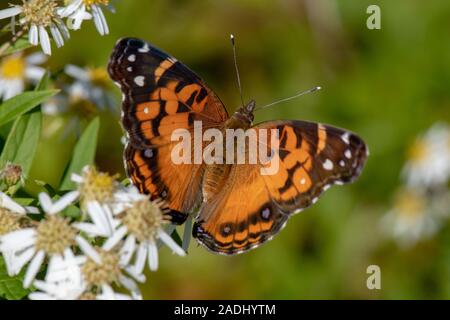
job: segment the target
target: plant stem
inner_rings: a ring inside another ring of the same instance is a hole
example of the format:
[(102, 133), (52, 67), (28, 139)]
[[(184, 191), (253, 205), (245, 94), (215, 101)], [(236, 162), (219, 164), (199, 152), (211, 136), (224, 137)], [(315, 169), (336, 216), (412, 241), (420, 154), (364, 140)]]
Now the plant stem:
[(26, 30), (22, 29), (16, 33), (11, 40), (7, 42), (0, 47), (0, 57), (3, 56), (6, 51), (7, 50), (26, 32), (24, 31)]

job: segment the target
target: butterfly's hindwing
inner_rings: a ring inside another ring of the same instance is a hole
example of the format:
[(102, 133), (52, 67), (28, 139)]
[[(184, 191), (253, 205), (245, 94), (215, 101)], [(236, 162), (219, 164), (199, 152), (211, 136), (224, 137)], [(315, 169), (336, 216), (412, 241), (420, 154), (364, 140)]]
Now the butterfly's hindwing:
[(279, 158), (279, 170), (273, 175), (261, 175), (261, 165), (234, 165), (230, 172), (229, 185), (210, 202), (202, 205), (193, 233), (196, 238), (211, 251), (224, 254), (234, 254), (248, 251), (273, 238), (282, 228), (290, 216), (312, 205), (325, 190), (333, 184), (342, 184), (352, 182), (359, 176), (367, 156), (367, 149), (362, 139), (350, 132), (330, 126), (304, 121), (269, 121), (255, 126), (256, 129), (278, 129), (279, 144), (276, 151)]
[(348, 183), (354, 181), (360, 174), (367, 156), (367, 148), (363, 140), (356, 135), (348, 131), (330, 126), (317, 123), (302, 121), (270, 121), (257, 126), (263, 128), (277, 128), (280, 134), (279, 147), (280, 169), (278, 175), (267, 175), (263, 176), (274, 200), (287, 212), (292, 213), (298, 212), (315, 203), (322, 192), (328, 189), (331, 185)]

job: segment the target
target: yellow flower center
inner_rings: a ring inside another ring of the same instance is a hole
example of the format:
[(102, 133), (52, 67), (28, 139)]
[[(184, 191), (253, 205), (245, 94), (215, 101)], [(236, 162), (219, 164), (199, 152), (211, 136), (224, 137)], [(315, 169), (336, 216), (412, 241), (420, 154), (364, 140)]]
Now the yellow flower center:
[(168, 221), (164, 219), (164, 215), (160, 206), (156, 203), (146, 199), (134, 203), (133, 207), (126, 210), (122, 219), (123, 224), (128, 228), (129, 232), (135, 236), (140, 241), (144, 241), (155, 236), (157, 231), (163, 224), (168, 223)]
[(408, 190), (404, 190), (397, 195), (395, 206), (397, 212), (403, 217), (409, 219), (414, 220), (422, 215), (425, 211), (425, 207), (426, 205), (424, 197), (416, 192)]
[(53, 215), (40, 222), (37, 229), (37, 233), (36, 246), (37, 250), (42, 250), (49, 254), (62, 254), (66, 248), (71, 246), (75, 244), (75, 238), (77, 233), (75, 229), (69, 225), (69, 220), (55, 215)]
[(5, 208), (0, 208), (0, 236), (10, 232), (16, 231), (20, 229), (20, 216), (17, 215)]
[(109, 0), (83, 0), (83, 2), (86, 6), (97, 5), (105, 5), (105, 6), (109, 4)]
[(121, 275), (121, 271), (119, 263), (120, 259), (118, 253), (105, 251), (101, 249), (96, 249), (101, 258), (101, 264), (97, 264), (96, 262), (91, 259), (88, 259), (82, 268), (82, 271), (86, 281), (90, 286), (100, 286), (103, 284), (112, 284), (118, 281), (119, 276)]
[(105, 69), (101, 68), (91, 68), (93, 69), (88, 69), (89, 78), (94, 85), (102, 87), (109, 87), (109, 83), (110, 83), (109, 77)]
[(113, 197), (113, 194), (116, 187), (115, 177), (103, 172), (99, 172), (93, 167), (88, 167), (90, 168), (83, 173), (83, 181), (79, 188), (81, 200), (83, 204), (85, 204), (90, 201), (97, 201), (102, 203), (110, 201)]
[(57, 16), (56, 9), (58, 5), (55, 0), (30, 0), (28, 1), (23, 1), (22, 10), (27, 25), (31, 24), (41, 26), (48, 27)]
[(86, 292), (82, 294), (79, 298), (79, 300), (96, 300), (96, 297), (94, 293), (90, 292)]
[(6, 57), (3, 61), (0, 67), (0, 74), (2, 78), (9, 79), (22, 79), (24, 78), (25, 68), (26, 65), (24, 59), (19, 55), (14, 55), (12, 56)]
[(425, 141), (422, 140), (424, 139), (419, 139), (409, 148), (408, 155), (409, 159), (413, 162), (416, 163), (420, 162), (424, 159), (426, 158), (427, 154), (426, 150), (426, 145)]

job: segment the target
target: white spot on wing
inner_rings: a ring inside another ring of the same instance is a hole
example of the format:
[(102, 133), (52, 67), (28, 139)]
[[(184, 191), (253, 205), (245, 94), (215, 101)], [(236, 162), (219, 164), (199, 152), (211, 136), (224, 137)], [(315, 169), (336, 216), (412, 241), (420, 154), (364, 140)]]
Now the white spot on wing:
[(148, 114), (149, 110), (147, 106), (145, 109), (144, 107), (144, 113)]
[(130, 65), (128, 68), (127, 66), (127, 71), (130, 72), (134, 71), (133, 70), (133, 69)]
[(345, 157), (349, 159), (351, 159), (352, 155), (351, 151), (349, 150), (351, 149), (347, 149), (344, 153)]
[(303, 177), (300, 181), (300, 184), (304, 185), (306, 183), (306, 179), (304, 178)]
[(262, 212), (262, 216), (264, 219), (268, 219), (270, 216), (270, 210), (269, 208), (265, 208)]
[(349, 137), (350, 137), (350, 133), (349, 132), (345, 132), (341, 137), (342, 140), (348, 145), (350, 144)]
[(333, 162), (330, 159), (326, 159), (324, 163), (323, 162), (323, 167), (324, 169), (329, 171), (333, 170), (334, 164), (333, 166)]
[(144, 44), (144, 45), (143, 47), (138, 49), (139, 52), (146, 53), (150, 51), (150, 49), (148, 45), (149, 44)]
[(339, 164), (341, 167), (345, 167), (345, 162), (342, 160), (340, 160)]
[(144, 152), (144, 156), (147, 158), (152, 158), (153, 156), (153, 150), (151, 149), (146, 149)]
[(133, 62), (137, 61), (136, 60), (136, 55), (132, 54), (129, 56), (128, 57), (128, 61)]
[(136, 76), (134, 79), (135, 84), (141, 87), (143, 87), (145, 84), (145, 77), (143, 76)]

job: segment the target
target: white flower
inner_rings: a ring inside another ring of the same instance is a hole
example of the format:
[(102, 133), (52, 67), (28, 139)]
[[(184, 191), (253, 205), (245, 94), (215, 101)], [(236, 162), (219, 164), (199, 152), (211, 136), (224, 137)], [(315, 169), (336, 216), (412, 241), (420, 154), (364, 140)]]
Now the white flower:
[(34, 300), (74, 300), (79, 299), (81, 295), (85, 292), (86, 286), (82, 279), (81, 266), (86, 261), (86, 257), (82, 256), (75, 257), (71, 250), (65, 250), (63, 256), (56, 256), (48, 266), (46, 276), (44, 281), (36, 280), (32, 283), (39, 291), (30, 293), (29, 299)]
[(70, 64), (65, 67), (65, 73), (76, 80), (68, 89), (69, 95), (74, 100), (90, 100), (95, 106), (101, 110), (105, 108), (113, 111), (116, 105), (114, 97), (111, 92), (110, 80), (106, 71), (104, 68), (83, 68)]
[(394, 237), (402, 247), (409, 247), (415, 244), (419, 240), (428, 238), (435, 234), (442, 224), (442, 220), (448, 216), (449, 212), (450, 197), (448, 192), (436, 194), (426, 194), (421, 190), (408, 188), (398, 192), (393, 208), (387, 212), (381, 221), (382, 228), (386, 232)]
[(158, 267), (158, 240), (165, 244), (175, 253), (181, 256), (185, 256), (185, 252), (171, 237), (162, 227), (169, 223), (165, 218), (161, 203), (155, 201), (151, 202), (148, 197), (142, 197), (131, 203), (131, 207), (127, 208), (117, 216), (121, 223), (113, 234), (104, 244), (104, 248), (111, 249), (120, 244), (121, 260), (121, 264), (128, 265), (132, 261), (134, 256), (134, 262), (128, 270), (129, 272), (141, 274), (147, 261), (150, 270), (155, 271)]
[(109, 33), (109, 29), (102, 8), (109, 4), (109, 0), (92, 0), (88, 2), (83, 0), (71, 0), (67, 6), (60, 11), (61, 17), (68, 17), (70, 20), (72, 25), (71, 27), (75, 30), (79, 29), (83, 21), (93, 18), (95, 25), (98, 31), (101, 35), (105, 35)]
[[(12, 199), (4, 193), (0, 191), (0, 240), (2, 235), (7, 234), (14, 231), (20, 230), (21, 226), (21, 222), (22, 218), (24, 218), (26, 214), (39, 214), (39, 210), (34, 207), (24, 207), (19, 204)], [(12, 258), (15, 252), (14, 250), (4, 250), (3, 253), (5, 259), (6, 266), (8, 270), (13, 270)]]
[(101, 204), (112, 204), (114, 200), (114, 194), (121, 186), (115, 179), (115, 178), (107, 173), (99, 172), (95, 167), (89, 166), (85, 166), (82, 170), (81, 175), (73, 173), (71, 176), (71, 180), (77, 184), (80, 195), (80, 200), (83, 210), (89, 202), (95, 201)]
[(114, 219), (112, 213), (110, 209), (107, 205), (103, 204), (103, 205), (96, 201), (89, 201), (86, 206), (86, 210), (92, 222), (93, 223), (82, 222), (78, 223), (74, 223), (73, 226), (82, 231), (86, 232), (89, 236), (94, 237), (111, 237), (116, 227), (119, 223), (119, 221)]
[(86, 166), (82, 169), (81, 175), (73, 173), (70, 179), (77, 184), (82, 204), (85, 208), (89, 205), (87, 211), (89, 215), (94, 215), (98, 212), (102, 212), (102, 210), (93, 209), (93, 207), (100, 206), (112, 210), (113, 215), (122, 212), (127, 208), (132, 207), (134, 202), (139, 200), (148, 199), (148, 196), (139, 193), (136, 187), (132, 186), (126, 187), (116, 181), (113, 176), (112, 176), (107, 173), (97, 171), (96, 167)]
[[(74, 256), (72, 252), (68, 251), (64, 256), (54, 260), (49, 264), (45, 279), (44, 281), (37, 280), (32, 283), (39, 291), (34, 292), (29, 295), (30, 300), (82, 300), (86, 299), (109, 300), (121, 300), (140, 299), (141, 296), (137, 287), (134, 282), (126, 277), (119, 276), (121, 285), (123, 283), (133, 290), (133, 297), (123, 294), (114, 292), (109, 283), (101, 283), (97, 289), (98, 293), (93, 293), (90, 289), (90, 285), (86, 279), (93, 276), (88, 273), (92, 270), (82, 268), (89, 262), (87, 256)], [(115, 269), (107, 266), (100, 266), (99, 269), (104, 268), (104, 270), (95, 270), (98, 272), (113, 270)], [(96, 252), (88, 243), (89, 251)]]
[(48, 195), (43, 193), (39, 195), (40, 203), (46, 214), (45, 219), (41, 220), (36, 228), (28, 228), (22, 229), (5, 234), (0, 237), (0, 252), (4, 254), (9, 276), (17, 275), (26, 264), (30, 262), (25, 275), (24, 283), (24, 287), (29, 287), (40, 269), (46, 256), (50, 256), (50, 265), (54, 259), (58, 259), (69, 250), (71, 246), (80, 241), (81, 237), (77, 235), (76, 230), (69, 224), (68, 220), (56, 215), (63, 210), (76, 199), (74, 191), (65, 195), (57, 201), (53, 203)]
[(0, 98), (7, 100), (23, 92), (27, 81), (34, 83), (39, 82), (46, 70), (38, 66), (46, 61), (47, 59), (42, 53), (36, 53), (25, 57), (20, 54), (14, 54), (3, 58), (0, 64)]
[(450, 177), (450, 129), (448, 125), (442, 123), (438, 123), (433, 126), (421, 137), (416, 140), (410, 151), (410, 156), (403, 170), (403, 174), (409, 186), (414, 187), (429, 187), (446, 185)]
[(64, 41), (69, 38), (69, 31), (58, 14), (58, 3), (54, 0), (27, 0), (29, 1), (24, 1), (22, 5), (15, 5), (6, 9), (0, 10), (0, 19), (11, 18), (13, 21), (13, 26), (17, 17), (20, 25), (24, 28), (29, 30), (28, 33), (29, 41), (32, 45), (36, 45), (40, 44), (44, 53), (50, 56), (51, 50), (50, 37), (48, 31), (49, 30), (57, 46), (60, 47), (64, 45)]
[(88, 259), (81, 267), (84, 281), (87, 289), (94, 287), (101, 288), (103, 293), (107, 295), (102, 298), (107, 298), (112, 292), (111, 285), (116, 282), (117, 282), (131, 292), (133, 299), (141, 299), (142, 297), (136, 282), (132, 279), (124, 275), (123, 270), (127, 271), (134, 279), (140, 282), (145, 282), (145, 276), (141, 273), (136, 272), (128, 266), (128, 265), (121, 257), (122, 253), (105, 244), (100, 248), (94, 248), (86, 241), (84, 241), (79, 243), (81, 249)]

